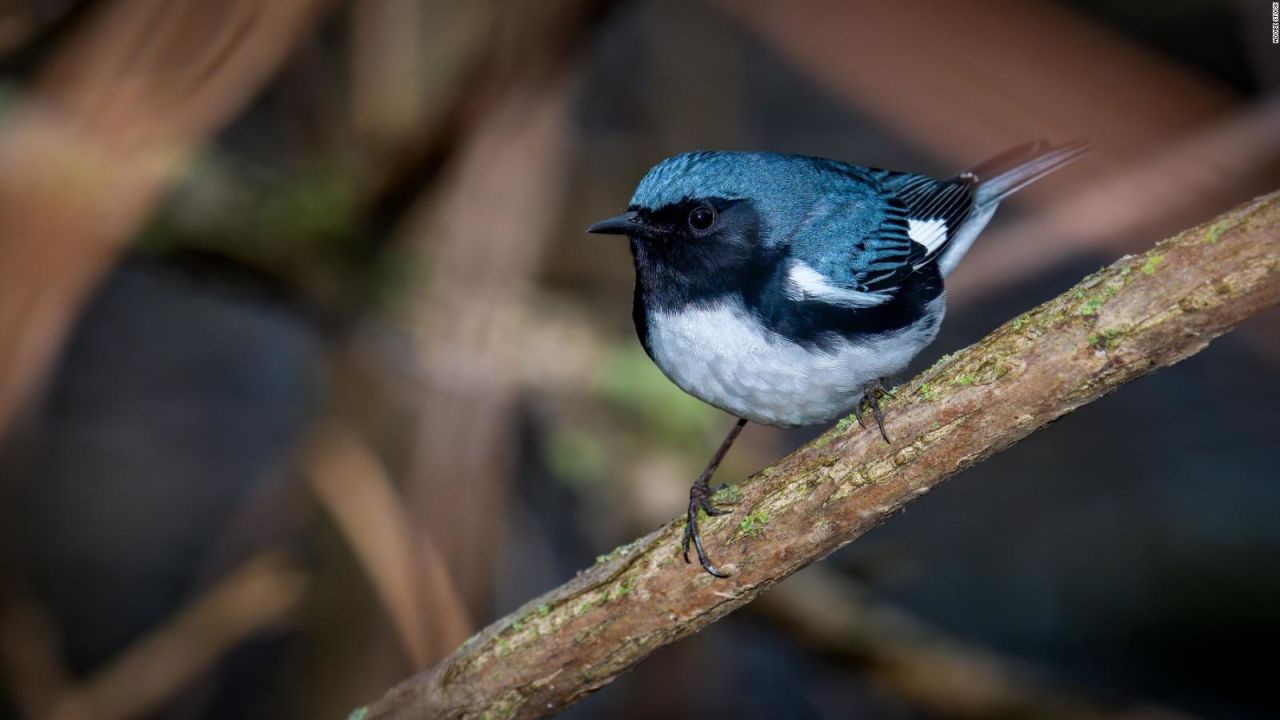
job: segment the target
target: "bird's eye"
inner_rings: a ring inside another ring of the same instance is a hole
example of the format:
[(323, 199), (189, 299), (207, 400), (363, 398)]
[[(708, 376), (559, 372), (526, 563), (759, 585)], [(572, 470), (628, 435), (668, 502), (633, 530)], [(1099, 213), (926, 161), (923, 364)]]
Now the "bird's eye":
[(704, 232), (710, 229), (714, 224), (716, 220), (716, 213), (714, 209), (707, 205), (699, 205), (690, 211), (688, 218), (688, 225), (696, 232)]

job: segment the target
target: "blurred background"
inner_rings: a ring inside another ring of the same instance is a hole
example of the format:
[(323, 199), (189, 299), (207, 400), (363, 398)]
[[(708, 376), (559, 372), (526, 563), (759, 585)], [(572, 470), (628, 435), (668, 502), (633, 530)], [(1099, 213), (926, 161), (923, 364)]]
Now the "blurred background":
[[(630, 323), (632, 264), (624, 242), (582, 234), (587, 223), (621, 211), (646, 168), (667, 155), (696, 148), (782, 150), (947, 176), (1024, 140), (1090, 138), (1095, 152), (1009, 202), (951, 280), (948, 324), (916, 368), (971, 342), (1100, 266), (1280, 185), (1280, 49), (1271, 43), (1270, 3), (1259, 0), (918, 0), (911, 3), (737, 0), (354, 0), (0, 0), (0, 678), (3, 718), (337, 718), (446, 654), (479, 628), (682, 510), (689, 484), (733, 420), (672, 387), (645, 358)], [(1280, 314), (1254, 319), (1189, 361), (1123, 388), (913, 503), (908, 511), (706, 631), (665, 649), (565, 714), (569, 718), (1064, 718), (1277, 717), (1274, 650), (1280, 642)], [(749, 426), (717, 477), (738, 482), (815, 434)]]

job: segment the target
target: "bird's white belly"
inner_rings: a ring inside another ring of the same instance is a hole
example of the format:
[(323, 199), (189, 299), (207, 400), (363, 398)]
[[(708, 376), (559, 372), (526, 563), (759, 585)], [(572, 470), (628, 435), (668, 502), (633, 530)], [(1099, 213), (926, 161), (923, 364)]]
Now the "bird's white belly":
[(650, 351), (661, 370), (683, 390), (714, 406), (751, 421), (776, 426), (792, 426), (825, 423), (850, 412), (870, 383), (903, 370), (914, 356), (934, 338), (942, 316), (944, 300), (940, 297), (931, 305), (924, 319), (914, 326), (890, 333), (860, 337), (856, 342), (839, 339), (827, 349), (807, 348), (763, 326), (747, 310), (727, 302), (705, 307), (692, 306), (677, 312), (653, 312), (648, 317)]

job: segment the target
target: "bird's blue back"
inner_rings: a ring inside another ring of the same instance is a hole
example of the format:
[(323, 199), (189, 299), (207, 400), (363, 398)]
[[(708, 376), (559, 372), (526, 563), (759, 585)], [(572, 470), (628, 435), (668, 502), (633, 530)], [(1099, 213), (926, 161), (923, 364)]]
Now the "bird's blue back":
[(717, 198), (752, 201), (760, 218), (762, 243), (767, 247), (787, 247), (789, 256), (801, 260), (836, 284), (866, 290), (892, 282), (910, 269), (912, 259), (918, 252), (907, 235), (906, 208), (892, 193), (886, 191), (873, 171), (826, 159), (765, 152), (700, 152), (677, 155), (660, 162), (642, 179), (631, 201), (632, 208), (658, 208), (696, 198)]

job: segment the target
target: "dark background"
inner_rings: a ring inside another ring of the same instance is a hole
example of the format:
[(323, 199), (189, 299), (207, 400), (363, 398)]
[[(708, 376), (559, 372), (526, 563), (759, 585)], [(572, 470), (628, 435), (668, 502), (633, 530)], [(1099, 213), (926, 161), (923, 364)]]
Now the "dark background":
[[(971, 342), (1100, 266), (1275, 187), (1280, 179), (1280, 49), (1270, 44), (1270, 3), (1118, 0), (941, 2), (437, 2), (367, 0), (316, 5), (302, 31), (271, 42), (287, 50), (200, 134), (176, 171), (95, 256), (57, 236), (0, 232), (4, 248), (71, 248), (52, 265), (0, 262), (0, 283), (31, 282), (69, 300), (66, 326), (47, 320), (56, 343), (7, 422), (0, 464), (4, 540), (0, 659), (7, 717), (337, 718), (449, 651), (479, 628), (682, 509), (687, 485), (733, 420), (677, 391), (645, 359), (630, 325), (631, 265), (624, 243), (581, 233), (586, 224), (621, 210), (645, 169), (666, 155), (697, 148), (782, 150), (946, 176), (1024, 140), (1090, 138), (1094, 153), (1006, 205), (952, 280), (949, 320), (916, 369)], [(659, 652), (565, 716), (639, 718), (1275, 717), (1275, 648), (1280, 638), (1280, 371), (1279, 315), (1256, 318), (1180, 365), (1125, 386), (922, 498), (888, 523), (708, 630)], [(116, 9), (148, 2), (0, 2), (0, 151), (22, 113), (74, 81), (51, 70)], [(749, 427), (717, 477), (736, 482), (819, 432)], [(185, 58), (160, 21), (127, 40), (140, 56), (160, 45)], [(91, 80), (107, 97), (129, 97), (128, 62)], [(196, 45), (223, 30), (217, 9), (186, 30)], [(219, 63), (233, 63), (253, 40), (233, 32)], [(102, 256), (78, 287), (60, 271)], [(111, 197), (109, 182), (48, 190)], [(15, 212), (2, 196), (16, 166), (0, 163), (0, 211)], [(44, 328), (43, 303), (16, 314)], [(24, 347), (0, 322), (0, 344)]]

